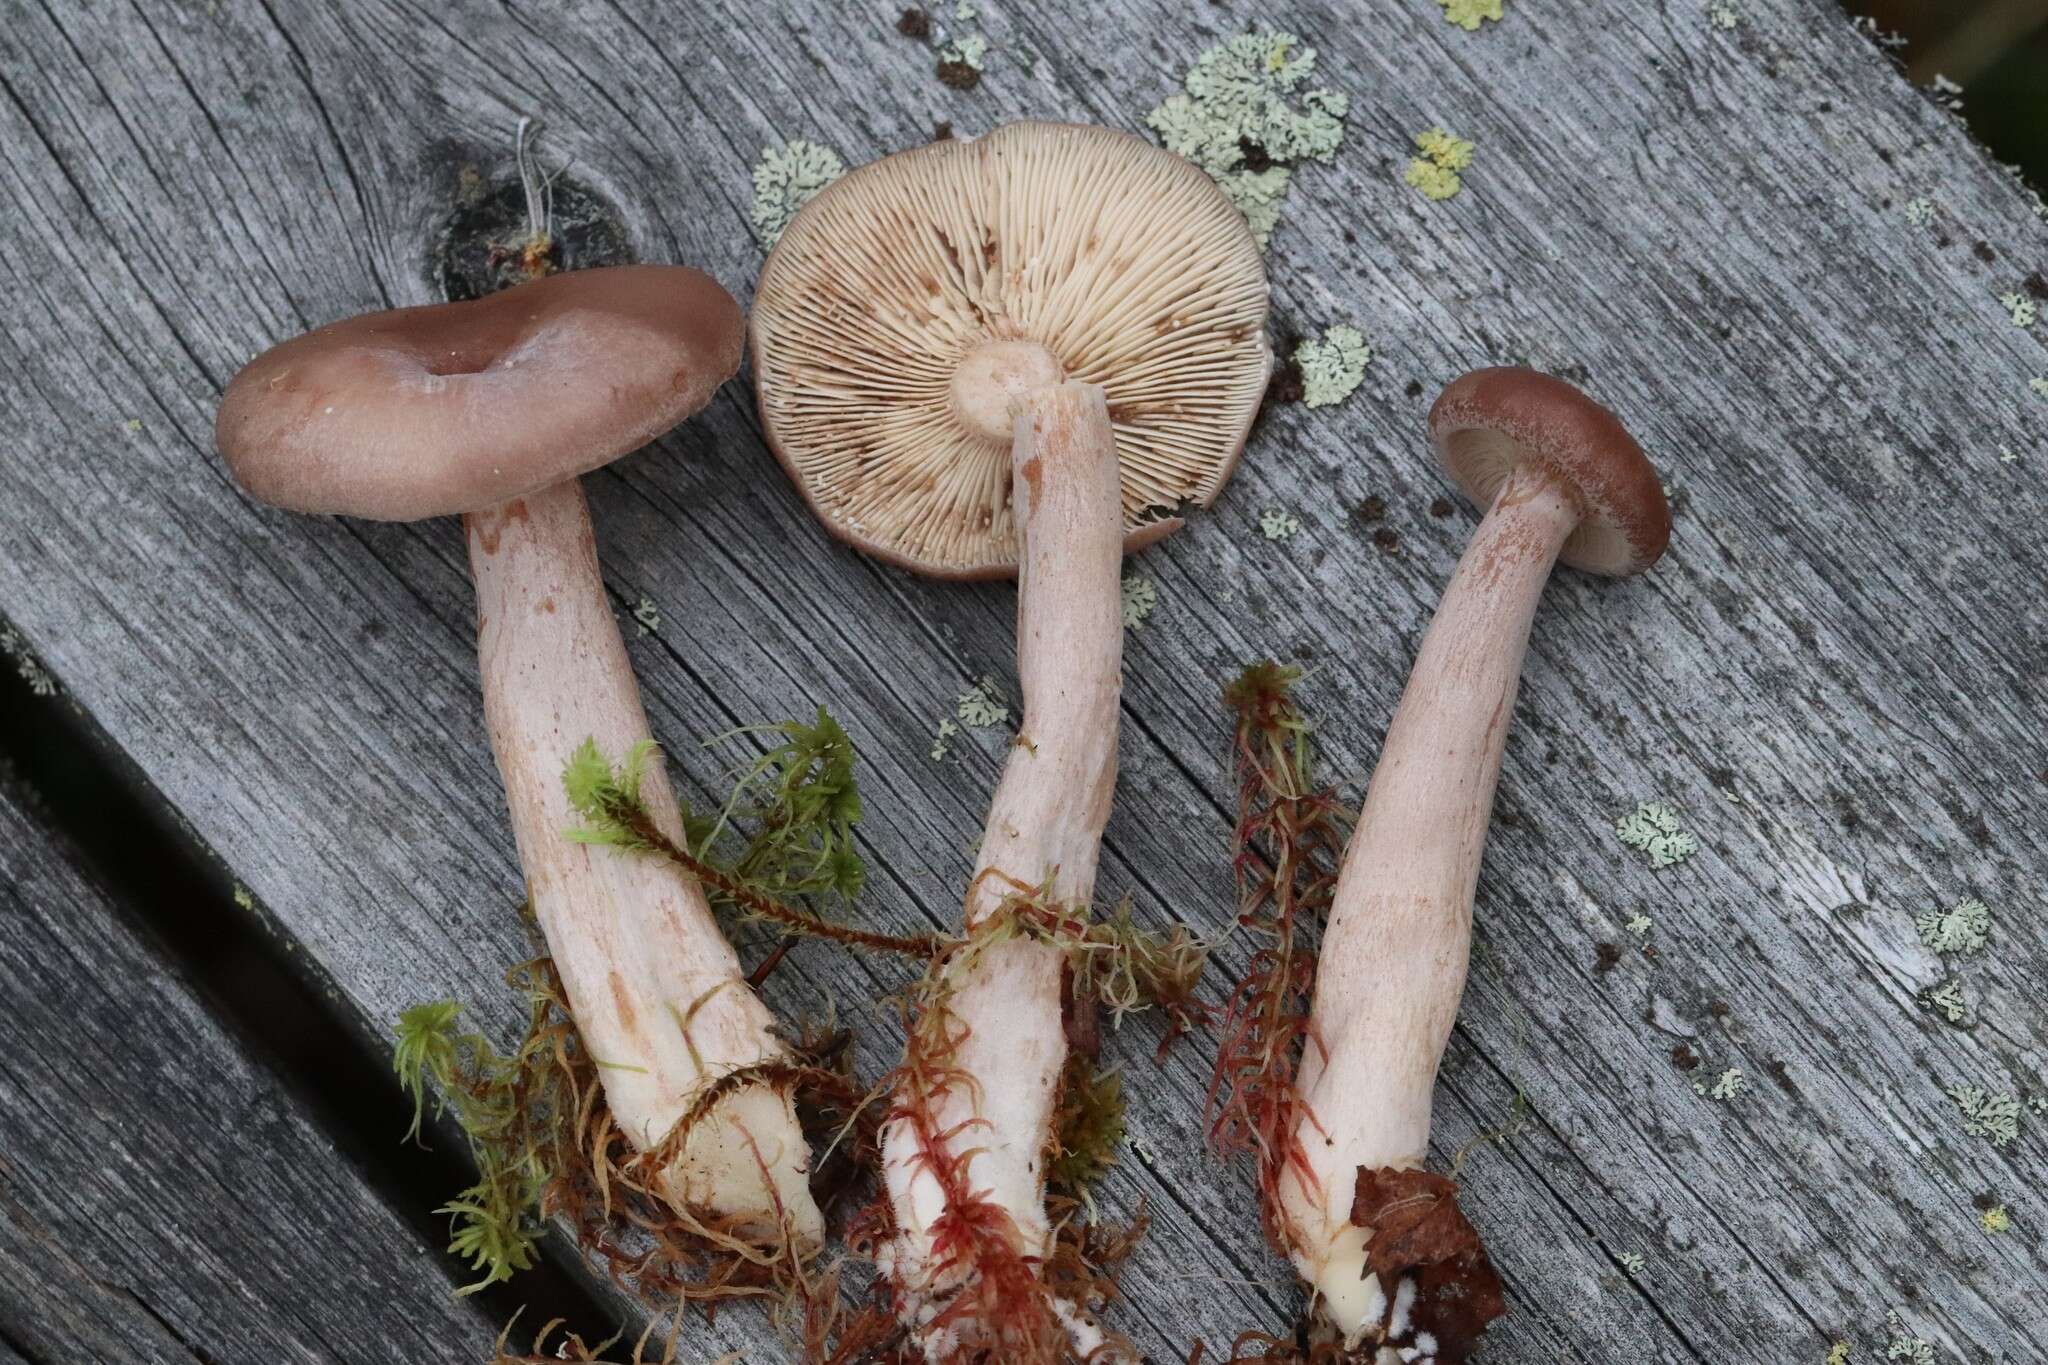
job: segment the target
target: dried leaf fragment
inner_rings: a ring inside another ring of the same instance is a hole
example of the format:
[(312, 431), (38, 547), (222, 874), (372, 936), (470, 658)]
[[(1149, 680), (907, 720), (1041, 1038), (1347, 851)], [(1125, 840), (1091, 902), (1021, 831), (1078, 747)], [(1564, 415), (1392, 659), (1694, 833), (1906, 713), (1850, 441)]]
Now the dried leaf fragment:
[[(1434, 1338), (1434, 1359), (1441, 1365), (1463, 1363), (1487, 1325), (1506, 1312), (1501, 1281), (1491, 1265), (1478, 1233), (1457, 1205), (1457, 1184), (1428, 1170), (1359, 1169), (1350, 1222), (1372, 1230), (1366, 1248), (1367, 1267), (1386, 1287), (1412, 1276), (1416, 1289), (1408, 1317), (1418, 1344), (1423, 1334)], [(1396, 1313), (1402, 1296), (1389, 1294)]]

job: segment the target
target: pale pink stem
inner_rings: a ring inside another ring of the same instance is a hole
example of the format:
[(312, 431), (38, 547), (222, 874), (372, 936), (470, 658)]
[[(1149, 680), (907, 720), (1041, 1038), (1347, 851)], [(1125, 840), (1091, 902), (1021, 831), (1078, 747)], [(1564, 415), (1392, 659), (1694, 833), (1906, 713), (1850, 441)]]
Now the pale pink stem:
[[(966, 924), (977, 925), (1016, 892), (1042, 887), (1055, 901), (1085, 907), (1093, 893), (1100, 843), (1115, 785), (1122, 632), (1119, 585), (1123, 537), (1118, 461), (1103, 393), (1094, 386), (1071, 383), (1036, 390), (1023, 400), (1013, 444), (1014, 502), (1022, 536), (1018, 618), (1019, 670), (1023, 694), (1022, 726), (995, 793), (965, 906)], [(949, 1144), (956, 1153), (970, 1151), (968, 1182), (1011, 1215), (1028, 1257), (1049, 1251), (1043, 1162), (1067, 1046), (1061, 1004), (1062, 953), (1051, 945), (1007, 941), (988, 948), (964, 972), (950, 1007), (968, 1030), (953, 1062), (969, 1080), (943, 1093), (933, 1131), (958, 1131)], [(893, 1276), (914, 1295), (932, 1292), (929, 1227), (944, 1207), (942, 1190), (921, 1159), (909, 1124), (897, 1122), (884, 1131), (885, 1174), (900, 1233)]]
[(1357, 1169), (1418, 1167), (1426, 1154), (1434, 1081), (1465, 983), (1476, 881), (1532, 619), (1557, 555), (1582, 514), (1570, 492), (1532, 463), (1517, 470), (1476, 530), (1432, 621), (1387, 735), (1356, 831), (1346, 853), (1321, 953), (1312, 1018), (1328, 1057), (1311, 1044), (1298, 1076), (1310, 1113), (1298, 1133), (1316, 1180), (1290, 1173), (1282, 1193), (1294, 1257), (1340, 1326), (1350, 1330), (1376, 1311), (1378, 1287), (1362, 1274), (1362, 1243), (1349, 1218)]
[[(662, 861), (573, 842), (564, 833), (583, 821), (568, 803), (561, 778), (572, 752), (588, 738), (616, 762), (650, 734), (637, 685), (604, 588), (584, 496), (573, 479), (464, 520), (478, 600), (479, 649), (487, 723), (532, 901), (582, 1038), (601, 1066), (606, 1097), (621, 1131), (643, 1150), (662, 1141), (710, 1078), (781, 1054), (768, 1011), (749, 989), (698, 885)], [(724, 1102), (698, 1125), (669, 1173), (670, 1195), (695, 1209), (760, 1219), (759, 1232), (776, 1235), (776, 1206), (788, 1211), (800, 1239), (822, 1239), (822, 1219), (806, 1185), (809, 1154), (789, 1100), (767, 1088), (748, 1087)], [(680, 814), (661, 763), (648, 763), (640, 794), (661, 830), (680, 838)]]

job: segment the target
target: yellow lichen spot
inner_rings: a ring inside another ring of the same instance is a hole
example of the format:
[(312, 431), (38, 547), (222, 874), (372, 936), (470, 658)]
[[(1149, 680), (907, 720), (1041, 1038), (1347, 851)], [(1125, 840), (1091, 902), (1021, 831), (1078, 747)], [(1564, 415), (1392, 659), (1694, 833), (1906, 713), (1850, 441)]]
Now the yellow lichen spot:
[(1450, 22), (1469, 32), (1479, 30), (1482, 21), (1500, 21), (1503, 17), (1503, 0), (1437, 0), (1445, 11), (1445, 18)]
[(1449, 170), (1461, 171), (1471, 164), (1475, 148), (1473, 142), (1454, 137), (1438, 126), (1416, 136), (1415, 142), (1422, 153), (1437, 165)]
[(1415, 158), (1410, 163), (1405, 178), (1406, 185), (1418, 190), (1431, 201), (1443, 201), (1455, 196), (1462, 188), (1461, 178), (1454, 172), (1444, 169), (1422, 158)]
[(2009, 1231), (2011, 1224), (2009, 1212), (2004, 1205), (1998, 1205), (1983, 1211), (1980, 1221), (1985, 1232), (1995, 1235)]
[(1837, 1341), (1831, 1347), (1825, 1359), (1824, 1365), (1849, 1365), (1851, 1345), (1848, 1341)]
[(1456, 195), (1463, 186), (1459, 172), (1471, 166), (1475, 149), (1473, 142), (1455, 137), (1439, 126), (1415, 135), (1414, 141), (1421, 154), (1411, 160), (1405, 176), (1405, 183), (1421, 192), (1426, 198), (1436, 201), (1446, 200)]

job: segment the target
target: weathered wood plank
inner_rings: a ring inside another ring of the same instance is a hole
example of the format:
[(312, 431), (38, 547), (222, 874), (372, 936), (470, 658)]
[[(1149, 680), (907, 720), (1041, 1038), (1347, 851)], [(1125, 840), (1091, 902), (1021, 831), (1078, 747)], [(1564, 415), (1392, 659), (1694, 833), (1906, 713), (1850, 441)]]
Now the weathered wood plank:
[[(1515, 1296), (1499, 1359), (1814, 1360), (1836, 1334), (1877, 1343), (1888, 1307), (1963, 1358), (2040, 1353), (2038, 1232), (2020, 1199), (2043, 1182), (2038, 1133), (2003, 1154), (1959, 1134), (1942, 1082), (2038, 1087), (2047, 1043), (2026, 991), (2048, 949), (2025, 910), (2044, 803), (2038, 727), (2048, 630), (2035, 592), (2048, 552), (2028, 504), (2042, 457), (2026, 384), (2048, 358), (1995, 304), (2042, 262), (2043, 232), (2012, 185), (1816, 0), (1760, 0), (1724, 35), (1694, 5), (1521, 7), (1477, 37), (1444, 26), (1432, 5), (1300, 6), (1272, 16), (1321, 46), (1330, 80), (1355, 94), (1351, 140), (1335, 167), (1305, 171), (1272, 253), (1279, 316), (1300, 325), (1359, 320), (1382, 355), (1344, 409), (1275, 412), (1218, 512), (1140, 561), (1165, 603), (1129, 648), (1123, 787), (1103, 872), (1147, 914), (1211, 926), (1228, 915), (1218, 683), (1245, 658), (1310, 651), (1332, 765), (1362, 777), (1468, 519), (1438, 520), (1418, 420), (1435, 383), (1487, 360), (1580, 368), (1667, 464), (1681, 508), (1674, 556), (1640, 585), (1560, 580), (1539, 627), (1480, 905), (1481, 954), (1442, 1090), (1440, 1156), (1504, 1118), (1518, 1086), (1536, 1117), (1505, 1149), (1478, 1149), (1464, 1171)], [(207, 452), (212, 398), (241, 358), (315, 319), (427, 296), (422, 254), (462, 156), (499, 146), (515, 112), (546, 110), (578, 174), (614, 191), (646, 253), (704, 264), (744, 296), (759, 257), (744, 227), (745, 169), (762, 142), (816, 135), (856, 161), (923, 138), (940, 118), (967, 132), (1028, 112), (1133, 125), (1234, 16), (1134, 2), (1102, 16), (987, 14), (998, 57), (980, 91), (955, 95), (890, 27), (893, 10), (421, 10), (404, 4), (31, 14), (4, 36), (4, 154), (28, 299), (7, 327), (10, 423), (53, 476), (9, 465), (0, 600), (77, 694), (348, 993), (369, 1032), (417, 997), (484, 994), (516, 946), (513, 863), (476, 714), (467, 583), (449, 530), (310, 523), (242, 505)], [(698, 794), (718, 781), (689, 738), (830, 701), (869, 753), (877, 913), (900, 925), (950, 922), (1001, 747), (991, 738), (935, 769), (925, 736), (968, 679), (1009, 673), (1009, 593), (920, 583), (861, 562), (809, 526), (734, 391), (696, 426), (590, 484), (608, 568), (623, 605), (651, 595), (667, 624), (634, 646), (656, 722)], [(1211, 1167), (1187, 1137), (1205, 1077), (1199, 1048), (1129, 1079), (1149, 1159), (1117, 1177), (1111, 1206), (1150, 1196), (1163, 1215), (1131, 1282), (1135, 1325), (1154, 1349), (1284, 1317), (1287, 1275), (1259, 1256), (1242, 1177)], [(2007, 909), (1996, 953), (1964, 968), (1985, 1026), (1958, 1034), (1912, 1004), (1940, 970), (1912, 939), (1911, 911), (1973, 892)], [(834, 999), (869, 1028), (862, 1065), (885, 1066), (894, 1035), (867, 1003), (899, 978), (804, 953), (773, 992), (790, 1013)], [(1710, 851), (1656, 878), (1623, 856), (1604, 826), (1640, 797), (1683, 800)], [(1410, 133), (1437, 121), (1481, 143), (1465, 195), (1430, 207), (1396, 183)], [(1754, 1084), (1727, 1108), (1700, 1098), (1666, 1055), (1679, 1040)], [(1657, 921), (1645, 955), (1595, 973), (1592, 950), (1640, 906)], [(1368, 494), (1386, 498), (1403, 553), (1381, 555), (1348, 514)], [(2015, 1202), (2017, 1232), (1985, 1242), (1969, 1199), (1986, 1187)], [(1280, 503), (1306, 524), (1285, 546), (1256, 536), (1258, 512)], [(1900, 209), (1924, 193), (1942, 217), (1916, 230)], [(1633, 1250), (1650, 1262), (1633, 1282), (1611, 1260)]]
[(326, 1361), (359, 1358), (480, 1359), (494, 1331), (480, 1312), (454, 1299), (443, 1261), (360, 1179), (278, 1081), (247, 1056), (7, 792), (0, 790), (0, 1010), (7, 1022), (0, 1074), (0, 1360), (162, 1362)]

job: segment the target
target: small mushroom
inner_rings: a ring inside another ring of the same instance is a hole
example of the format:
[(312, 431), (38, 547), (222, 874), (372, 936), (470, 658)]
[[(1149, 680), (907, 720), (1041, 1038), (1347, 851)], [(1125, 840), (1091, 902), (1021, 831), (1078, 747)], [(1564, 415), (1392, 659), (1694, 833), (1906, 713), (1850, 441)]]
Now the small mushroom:
[[(639, 448), (703, 407), (739, 366), (744, 328), (739, 306), (712, 278), (684, 267), (628, 266), (546, 277), (475, 301), (379, 312), (325, 326), (257, 356), (231, 381), (217, 417), (216, 442), (237, 479), (257, 498), (289, 509), (400, 521), (463, 512), (478, 605), (479, 652), (487, 720), (533, 905), (586, 1045), (605, 1062), (605, 1091), (619, 1128), (642, 1150), (661, 1144), (710, 1078), (781, 1054), (768, 1011), (748, 988), (698, 886), (662, 864), (572, 842), (564, 833), (578, 823), (561, 782), (570, 755), (586, 738), (616, 756), (649, 737), (648, 723), (602, 580), (579, 476)], [(671, 1199), (775, 1234), (786, 1212), (800, 1238), (820, 1239), (823, 1222), (807, 1188), (808, 1152), (789, 1099), (759, 1087), (740, 1090), (695, 1127), (667, 1172)], [(667, 779), (654, 764), (640, 792), (660, 827), (679, 838), (682, 824)]]
[(1228, 479), (1270, 377), (1264, 264), (1241, 216), (1192, 164), (1124, 132), (1076, 125), (1024, 122), (891, 155), (842, 177), (805, 205), (771, 251), (757, 290), (751, 327), (760, 408), (769, 443), (831, 533), (873, 555), (935, 577), (986, 578), (1013, 575), (1020, 555), (1010, 491), (1010, 422), (1017, 399), (1066, 378), (1102, 387), (1116, 434), (1127, 550), (1135, 550), (1176, 528), (1183, 505), (1208, 506)]
[(1555, 560), (1602, 576), (1640, 574), (1661, 557), (1671, 521), (1656, 473), (1616, 416), (1565, 382), (1529, 370), (1498, 368), (1471, 372), (1448, 385), (1431, 409), (1430, 429), (1445, 467), (1486, 514), (1468, 545), (1421, 645), (1345, 856), (1320, 957), (1309, 1048), (1297, 1081), (1309, 1113), (1296, 1134), (1305, 1161), (1282, 1181), (1283, 1222), (1292, 1258), (1351, 1344), (1385, 1343), (1382, 1358), (1462, 1360), (1472, 1338), (1501, 1308), (1498, 1283), (1448, 1181), (1424, 1171), (1435, 1078), (1466, 978), (1475, 887), (1530, 626)]
[[(1018, 648), (1022, 723), (993, 800), (963, 915), (973, 929), (1024, 887), (1065, 907), (1087, 909), (1115, 781), (1121, 655), (1120, 556), (1179, 527), (1178, 508), (1211, 500), (1232, 471), (1269, 376), (1264, 265), (1243, 217), (1196, 166), (1128, 134), (1083, 126), (1026, 122), (897, 154), (848, 174), (803, 206), (765, 265), (751, 324), (759, 405), (769, 441), (831, 532), (880, 558), (944, 578), (1019, 576)], [(1017, 1284), (975, 1248), (1036, 1268), (1051, 1249), (1043, 1165), (1068, 1041), (1061, 1001), (1062, 952), (1048, 943), (1011, 939), (973, 956), (948, 1004), (961, 1030), (933, 1085), (906, 1079), (884, 1131), (884, 1173), (896, 1234), (883, 1259), (903, 1318), (924, 1330), (928, 1354), (971, 1348), (1018, 1362), (1042, 1359), (1048, 1311), (1083, 1355), (1102, 1339), (1075, 1304), (1011, 1299)]]

